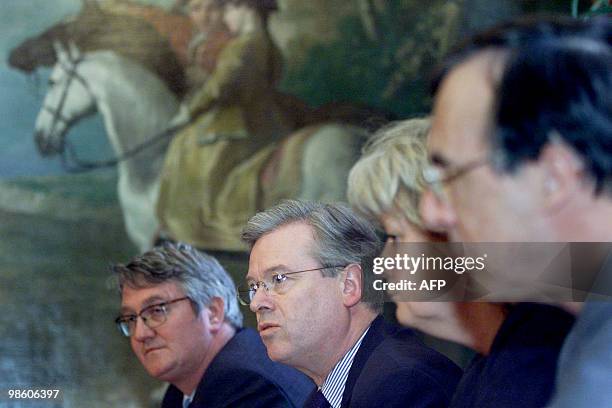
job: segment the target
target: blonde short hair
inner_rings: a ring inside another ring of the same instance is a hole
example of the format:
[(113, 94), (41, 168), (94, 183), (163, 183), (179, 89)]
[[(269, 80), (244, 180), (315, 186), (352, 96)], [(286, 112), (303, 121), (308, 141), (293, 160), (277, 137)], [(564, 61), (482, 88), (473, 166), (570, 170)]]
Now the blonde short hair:
[(427, 118), (400, 121), (391, 123), (372, 135), (362, 150), (362, 156), (351, 169), (348, 179), (348, 200), (355, 210), (372, 219), (378, 219), (385, 213), (398, 210), (408, 220), (418, 226), (422, 226), (418, 208), (420, 197), (425, 185), (422, 173), (423, 168), (427, 162), (427, 154), (425, 144), (431, 121)]

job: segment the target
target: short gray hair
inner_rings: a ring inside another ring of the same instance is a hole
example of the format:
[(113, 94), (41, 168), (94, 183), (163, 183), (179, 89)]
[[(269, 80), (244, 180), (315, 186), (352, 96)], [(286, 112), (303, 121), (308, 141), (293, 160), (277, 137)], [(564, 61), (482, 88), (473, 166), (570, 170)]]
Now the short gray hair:
[(330, 268), (322, 271), (323, 276), (333, 277), (338, 275), (338, 270), (332, 266), (342, 266), (354, 263), (362, 266), (363, 278), (363, 291), (362, 302), (366, 303), (373, 311), (378, 312), (382, 311), (383, 297), (383, 292), (374, 290), (373, 285), (374, 275), (370, 269), (374, 258), (379, 254), (382, 248), (382, 243), (376, 233), (374, 226), (367, 220), (361, 217), (351, 210), (347, 205), (339, 203), (326, 203), (292, 200), (286, 200), (276, 206), (255, 215), (248, 222), (242, 233), (242, 239), (251, 249), (261, 237), (283, 226), (294, 223), (302, 222), (312, 227), (314, 234), (314, 246), (311, 254), (322, 266)]
[(125, 285), (136, 288), (146, 287), (168, 282), (176, 282), (184, 291), (186, 296), (190, 298), (197, 314), (209, 305), (213, 297), (218, 297), (224, 300), (224, 309), (225, 321), (236, 328), (241, 328), (243, 323), (243, 317), (238, 305), (235, 285), (231, 278), (215, 258), (198, 251), (187, 244), (179, 243), (165, 243), (164, 245), (156, 247), (133, 259), (128, 264), (115, 264), (111, 266), (111, 271), (115, 274), (117, 288), (121, 294)]
[(348, 188), (347, 195), (349, 203), (360, 213), (372, 219), (379, 219), (386, 212), (400, 213), (409, 221), (418, 226), (422, 226), (422, 222), (418, 208), (420, 198), (425, 186), (422, 171), (427, 163), (427, 153), (425, 143), (430, 125), (430, 120), (425, 118), (394, 122), (376, 132), (368, 141), (362, 152), (362, 156), (355, 164), (348, 175)]

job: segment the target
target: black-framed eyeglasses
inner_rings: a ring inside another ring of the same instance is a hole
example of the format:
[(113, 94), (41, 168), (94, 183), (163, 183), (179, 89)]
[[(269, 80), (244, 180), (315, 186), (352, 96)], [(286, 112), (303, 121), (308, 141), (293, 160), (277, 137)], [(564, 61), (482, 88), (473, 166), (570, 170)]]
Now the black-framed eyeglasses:
[(269, 293), (283, 294), (287, 287), (287, 280), (289, 275), (313, 271), (318, 271), (326, 269), (340, 268), (344, 268), (348, 265), (340, 265), (336, 266), (326, 266), (303, 270), (286, 272), (277, 272), (263, 280), (255, 282), (243, 282), (238, 288), (238, 297), (241, 304), (247, 307), (251, 303), (258, 289), (262, 287)]
[(151, 305), (144, 308), (137, 314), (125, 315), (120, 316), (115, 319), (117, 326), (122, 334), (127, 337), (131, 337), (134, 333), (136, 328), (138, 317), (140, 317), (149, 328), (153, 329), (161, 325), (166, 322), (168, 313), (168, 306), (175, 303), (185, 300), (192, 300), (188, 297), (183, 297)]

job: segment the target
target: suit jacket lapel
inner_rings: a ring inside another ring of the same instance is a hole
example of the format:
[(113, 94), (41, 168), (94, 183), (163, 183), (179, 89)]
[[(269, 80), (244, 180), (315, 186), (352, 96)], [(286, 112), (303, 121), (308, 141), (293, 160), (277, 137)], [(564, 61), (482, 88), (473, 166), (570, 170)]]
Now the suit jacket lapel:
[(348, 407), (354, 386), (363, 368), (374, 350), (384, 339), (386, 337), (384, 319), (380, 314), (379, 316), (374, 319), (355, 356), (346, 382), (342, 398), (341, 408)]
[(162, 408), (170, 408), (181, 407), (182, 405), (183, 393), (177, 388), (173, 385), (169, 384), (168, 388), (164, 396), (162, 403)]

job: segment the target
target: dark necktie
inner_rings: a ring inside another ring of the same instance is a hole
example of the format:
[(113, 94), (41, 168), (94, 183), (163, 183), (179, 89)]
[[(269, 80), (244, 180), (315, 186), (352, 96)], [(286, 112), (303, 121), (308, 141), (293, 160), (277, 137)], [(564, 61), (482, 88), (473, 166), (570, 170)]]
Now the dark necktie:
[(330, 404), (322, 393), (323, 392), (319, 389), (311, 395), (309, 399), (305, 405), (304, 408), (330, 408), (331, 406)]

